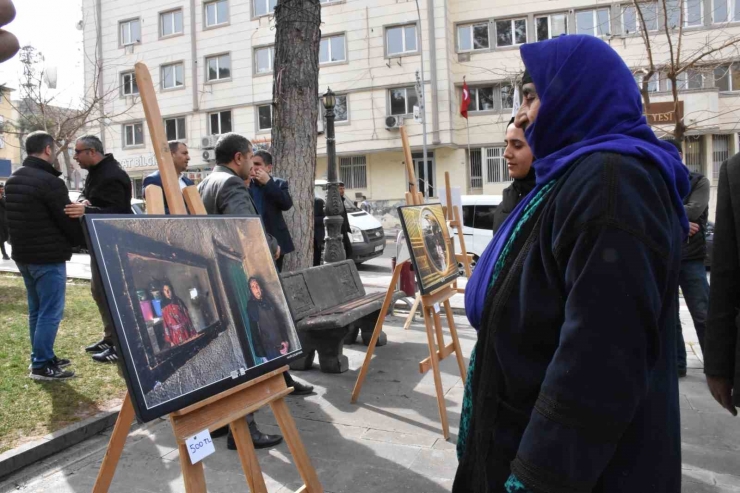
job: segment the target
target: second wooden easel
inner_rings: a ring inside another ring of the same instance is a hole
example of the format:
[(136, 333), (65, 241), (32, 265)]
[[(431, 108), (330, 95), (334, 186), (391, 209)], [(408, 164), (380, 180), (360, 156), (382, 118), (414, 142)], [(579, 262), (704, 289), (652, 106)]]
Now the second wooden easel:
[[(288, 370), (285, 366), (248, 382), (170, 414), (170, 422), (178, 445), (181, 468), (187, 493), (206, 493), (205, 475), (202, 461), (191, 464), (185, 440), (206, 429), (210, 431), (229, 425), (235, 440), (239, 457), (251, 493), (267, 493), (267, 489), (245, 418), (247, 414), (269, 405), (283, 434), (304, 484), (297, 492), (321, 493), (323, 489), (311, 464), (284, 398), (294, 390), (286, 385), (283, 373)], [(164, 214), (163, 188), (171, 214), (186, 215), (185, 202), (191, 214), (205, 215), (206, 211), (196, 188), (188, 187), (181, 192), (169, 149), (165, 139), (161, 116), (148, 68), (142, 62), (135, 65), (135, 73), (162, 181), (163, 187), (147, 186), (146, 193), (147, 214)], [(106, 493), (110, 486), (135, 414), (130, 396), (127, 392), (93, 489), (93, 493)]]
[[(430, 356), (419, 362), (419, 371), (423, 374), (431, 369), (433, 374), (443, 436), (449, 439), (449, 427), (439, 365), (440, 361), (455, 353), (462, 381), (466, 381), (466, 369), (449, 300), (458, 292), (451, 282), (430, 294), (420, 296), (419, 300), (424, 318)], [(402, 268), (409, 260), (396, 266), (368, 347), (364, 361), (352, 393), (351, 402), (356, 403), (367, 374), (377, 340), (381, 332), (388, 310), (393, 299), (393, 294)], [(423, 205), (423, 197), (417, 191), (410, 149), (405, 129), (401, 127), (401, 136), (403, 142), (409, 179), (409, 190), (406, 194), (407, 205)], [(445, 345), (440, 314), (440, 305), (444, 307), (452, 342)]]

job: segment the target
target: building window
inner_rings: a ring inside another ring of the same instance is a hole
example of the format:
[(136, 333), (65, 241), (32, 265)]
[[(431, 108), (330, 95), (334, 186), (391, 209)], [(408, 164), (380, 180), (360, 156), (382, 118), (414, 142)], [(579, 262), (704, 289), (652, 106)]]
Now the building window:
[(554, 38), (568, 33), (567, 18), (567, 14), (553, 14), (546, 16), (536, 18), (535, 22), (537, 33), (537, 41), (541, 41)]
[(141, 27), (139, 19), (134, 19), (126, 21), (120, 23), (120, 42), (121, 46), (126, 46), (135, 44), (141, 42)]
[(139, 123), (123, 124), (123, 147), (135, 147), (144, 145), (144, 138), (143, 123)]
[(228, 23), (228, 0), (216, 0), (218, 1), (209, 2), (204, 4), (204, 9), (205, 27), (208, 28)]
[(471, 102), (469, 108), (469, 112), (495, 111), (499, 112), (512, 109), (513, 107), (513, 87), (509, 84), (493, 84), (493, 85), (474, 87), (470, 88), (470, 96)]
[(127, 72), (121, 74), (121, 95), (126, 96), (138, 95), (139, 93), (138, 85), (137, 85), (134, 72)]
[(712, 135), (713, 155), (713, 179), (714, 183), (717, 183), (719, 179), (719, 173), (722, 163), (730, 158), (730, 141), (731, 135), (724, 134), (726, 135)]
[(263, 105), (257, 106), (258, 116), (258, 130), (262, 131), (265, 130), (270, 130), (272, 127), (272, 117), (273, 115), (272, 104)]
[(578, 11), (576, 14), (576, 30), (577, 34), (580, 34), (596, 36), (607, 36), (611, 34), (610, 23), (610, 13), (609, 9), (595, 9), (591, 10)]
[[(678, 90), (696, 90), (704, 88), (704, 73), (694, 70), (688, 70), (683, 72), (677, 76), (676, 81)], [(667, 79), (668, 84), (665, 90), (668, 91), (672, 90), (671, 85), (671, 81)]]
[[(343, 123), (349, 121), (348, 112), (348, 95), (335, 95), (336, 100), (334, 109), (335, 119), (335, 123)], [(320, 103), (320, 108), (323, 120), (326, 118), (324, 105)]]
[(458, 41), (458, 51), (462, 52), (487, 49), (490, 47), (489, 38), (489, 23), (487, 22), (473, 24), (461, 25), (457, 27)]
[(508, 166), (504, 155), (505, 147), (493, 147), (483, 149), (483, 157), (485, 161), (486, 175), (486, 183), (498, 183), (511, 181), (508, 171)]
[(386, 50), (388, 56), (410, 53), (414, 53), (418, 51), (416, 25), (411, 23), (410, 25), (400, 26), (389, 28), (386, 31)]
[(482, 149), (474, 149), (470, 151), (469, 160), (470, 169), (469, 173), (470, 179), (470, 188), (474, 190), (478, 190), (483, 188), (482, 163)]
[(186, 124), (185, 117), (178, 117), (174, 118), (165, 119), (164, 121), (166, 137), (168, 141), (179, 140), (186, 140)]
[(685, 138), (684, 143), (684, 161), (689, 170), (693, 172), (704, 174), (704, 140), (702, 136), (690, 136)]
[(319, 60), (320, 65), (329, 63), (342, 62), (346, 61), (345, 39), (345, 35), (340, 35), (322, 38), (320, 43)]
[[(642, 30), (643, 26), (640, 20), (640, 17), (634, 5), (625, 5), (622, 10), (623, 34), (633, 34)], [(658, 30), (658, 2), (646, 2), (640, 4), (640, 12), (644, 20), (644, 26), (647, 31), (654, 31)]]
[(675, 28), (679, 26), (681, 15), (681, 5), (684, 9), (683, 15), (684, 19), (684, 27), (701, 26), (703, 23), (703, 0), (666, 0), (665, 5), (669, 28)]
[(171, 89), (184, 87), (184, 68), (183, 63), (176, 63), (162, 66), (161, 73), (162, 89)]
[(496, 41), (497, 47), (503, 47), (523, 44), (527, 42), (527, 23), (526, 19), (513, 19), (511, 20), (496, 21)]
[(230, 110), (218, 112), (209, 114), (210, 135), (215, 135), (227, 133), (232, 131), (232, 115)]
[(740, 21), (740, 1), (736, 0), (713, 0), (713, 23), (735, 22)]
[(207, 74), (207, 81), (214, 81), (228, 79), (231, 77), (230, 60), (230, 55), (227, 54), (209, 57), (206, 58)]
[(341, 157), (339, 161), (340, 163), (340, 178), (347, 189), (363, 189), (367, 188), (367, 173), (366, 156), (353, 156), (349, 157)]
[[(652, 93), (657, 92), (660, 90), (659, 83), (660, 80), (658, 74), (653, 74), (650, 79), (648, 83), (648, 92)], [(634, 74), (634, 78), (641, 91), (644, 79), (644, 74), (638, 73), (639, 74)]]
[(273, 72), (274, 52), (274, 46), (269, 46), (267, 47), (258, 48), (254, 50), (255, 70), (255, 74), (264, 74)]
[(416, 90), (414, 87), (409, 87), (405, 88), (389, 89), (389, 99), (390, 115), (412, 115), (414, 106), (418, 105), (418, 100)]
[(254, 17), (257, 17), (267, 15), (273, 12), (277, 4), (277, 0), (253, 0), (254, 8)]
[(714, 69), (714, 78), (715, 86), (721, 91), (736, 91), (740, 90), (740, 66), (735, 64), (731, 65), (727, 65), (718, 67)]
[(181, 9), (165, 12), (160, 14), (160, 37), (166, 37), (184, 33), (183, 32), (183, 13)]

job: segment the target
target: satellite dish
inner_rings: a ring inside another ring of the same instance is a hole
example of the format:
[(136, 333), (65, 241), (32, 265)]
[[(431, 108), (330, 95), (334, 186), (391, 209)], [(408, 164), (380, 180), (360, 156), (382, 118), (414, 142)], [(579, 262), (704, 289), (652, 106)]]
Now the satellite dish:
[(44, 82), (48, 88), (52, 89), (56, 89), (57, 85), (57, 67), (53, 66), (51, 67), (47, 67), (44, 71)]
[(81, 20), (76, 23), (76, 29), (80, 31), (82, 31), (84, 28), (84, 24), (83, 20)]

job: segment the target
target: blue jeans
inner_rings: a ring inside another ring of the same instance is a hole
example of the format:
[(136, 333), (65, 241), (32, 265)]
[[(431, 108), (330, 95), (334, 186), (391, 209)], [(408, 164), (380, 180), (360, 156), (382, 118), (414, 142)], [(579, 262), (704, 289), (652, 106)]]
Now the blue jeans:
[[(704, 334), (708, 307), (709, 289), (705, 265), (703, 259), (682, 261), (679, 277), (679, 285), (692, 318), (701, 348), (703, 349)], [(679, 369), (686, 369), (686, 351), (680, 318), (677, 318), (677, 361)]]
[(29, 330), (32, 350), (31, 355), (32, 368), (40, 369), (56, 357), (53, 348), (59, 325), (62, 319), (65, 301), (66, 281), (66, 263), (46, 264), (26, 264), (16, 263), (23, 277), (27, 291), (29, 318)]

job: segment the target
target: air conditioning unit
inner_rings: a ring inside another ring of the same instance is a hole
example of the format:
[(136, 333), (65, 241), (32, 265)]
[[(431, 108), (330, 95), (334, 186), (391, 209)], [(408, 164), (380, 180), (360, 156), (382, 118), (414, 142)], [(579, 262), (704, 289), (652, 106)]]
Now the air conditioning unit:
[(401, 116), (387, 116), (385, 122), (386, 129), (390, 130), (393, 129), (403, 126), (403, 117)]
[(217, 135), (213, 135), (203, 136), (201, 139), (201, 148), (204, 149), (210, 149), (215, 148), (215, 146), (220, 136), (221, 135), (215, 134)]
[(205, 149), (207, 150), (203, 150), (202, 155), (203, 161), (206, 162), (214, 162), (215, 160), (215, 150), (211, 149)]

